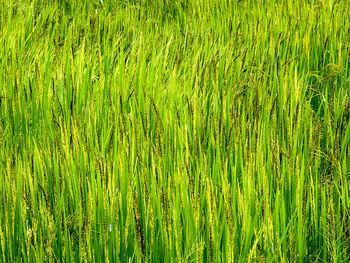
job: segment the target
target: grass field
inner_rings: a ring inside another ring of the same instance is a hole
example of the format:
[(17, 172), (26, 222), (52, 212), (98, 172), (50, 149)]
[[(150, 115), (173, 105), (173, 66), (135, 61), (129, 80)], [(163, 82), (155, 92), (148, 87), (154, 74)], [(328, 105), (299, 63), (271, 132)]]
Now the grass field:
[(94, 0), (0, 0), (0, 262), (320, 262), (350, 262), (350, 2), (346, 0)]

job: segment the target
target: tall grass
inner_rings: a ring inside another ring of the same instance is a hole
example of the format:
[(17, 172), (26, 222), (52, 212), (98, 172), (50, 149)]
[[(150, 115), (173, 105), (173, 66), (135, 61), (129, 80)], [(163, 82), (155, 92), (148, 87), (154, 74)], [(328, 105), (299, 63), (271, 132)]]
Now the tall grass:
[(282, 1), (248, 0), (106, 0), (102, 1), (50, 0), (0, 0), (0, 262), (348, 262), (350, 254), (349, 210), (350, 140), (350, 7), (348, 0), (286, 0)]

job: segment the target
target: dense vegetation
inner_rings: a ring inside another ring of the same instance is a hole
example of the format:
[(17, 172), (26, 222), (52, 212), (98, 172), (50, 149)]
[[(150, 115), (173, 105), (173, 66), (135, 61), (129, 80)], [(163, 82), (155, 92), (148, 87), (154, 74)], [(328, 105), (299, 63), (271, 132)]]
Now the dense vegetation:
[(350, 157), (350, 9), (348, 0), (99, 0), (0, 0), (0, 262), (295, 262), (348, 262), (350, 258)]

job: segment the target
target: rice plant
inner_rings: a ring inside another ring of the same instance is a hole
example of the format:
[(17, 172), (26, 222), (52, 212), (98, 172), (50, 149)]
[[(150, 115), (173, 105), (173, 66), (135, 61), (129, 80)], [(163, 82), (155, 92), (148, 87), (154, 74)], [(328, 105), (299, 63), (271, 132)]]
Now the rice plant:
[(0, 0), (0, 262), (320, 262), (349, 262), (350, 254), (350, 5), (348, 0), (89, 0)]

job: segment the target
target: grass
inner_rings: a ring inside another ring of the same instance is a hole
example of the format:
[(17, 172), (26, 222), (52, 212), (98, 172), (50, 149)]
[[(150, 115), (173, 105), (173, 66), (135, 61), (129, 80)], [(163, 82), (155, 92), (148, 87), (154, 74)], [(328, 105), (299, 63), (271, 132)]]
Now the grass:
[(350, 6), (348, 0), (282, 0), (276, 1), (254, 0), (106, 0), (102, 1), (50, 0), (0, 0), (0, 262), (321, 262), (348, 262), (350, 258), (350, 183), (350, 19)]

